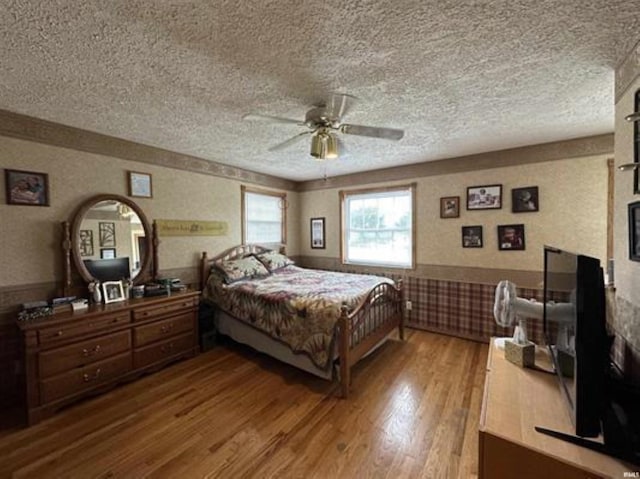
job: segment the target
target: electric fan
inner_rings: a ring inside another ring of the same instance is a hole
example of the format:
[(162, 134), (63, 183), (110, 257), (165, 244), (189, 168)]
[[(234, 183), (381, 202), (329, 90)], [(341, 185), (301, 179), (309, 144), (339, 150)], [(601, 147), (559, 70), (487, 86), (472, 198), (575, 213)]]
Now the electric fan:
[[(505, 327), (511, 327), (517, 321), (512, 340), (515, 344), (525, 345), (529, 344), (526, 329), (526, 318), (543, 319), (543, 305), (533, 299), (529, 300), (518, 297), (516, 293), (516, 285), (508, 280), (503, 280), (498, 283), (495, 293), (494, 311), (494, 317), (498, 325)], [(500, 347), (504, 348), (504, 343), (508, 338), (499, 338), (495, 343)]]

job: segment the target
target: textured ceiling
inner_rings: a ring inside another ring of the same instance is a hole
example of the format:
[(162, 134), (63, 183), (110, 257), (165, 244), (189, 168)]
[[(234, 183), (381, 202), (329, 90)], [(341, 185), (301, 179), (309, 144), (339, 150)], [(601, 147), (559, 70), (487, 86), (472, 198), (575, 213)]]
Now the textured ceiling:
[[(614, 69), (640, 37), (640, 4), (637, 0), (493, 1), (345, 0), (240, 2), (236, 0), (193, 1), (7, 0), (0, 3), (0, 108), (292, 180), (303, 180), (598, 134), (613, 132)], [(346, 149), (338, 160), (318, 162), (309, 157), (309, 140), (273, 154), (267, 148), (305, 130), (295, 125), (242, 121), (242, 114), (253, 112), (303, 119), (305, 111), (330, 91), (348, 92), (360, 100), (347, 117), (346, 122), (405, 129), (405, 138), (397, 142), (342, 135)]]

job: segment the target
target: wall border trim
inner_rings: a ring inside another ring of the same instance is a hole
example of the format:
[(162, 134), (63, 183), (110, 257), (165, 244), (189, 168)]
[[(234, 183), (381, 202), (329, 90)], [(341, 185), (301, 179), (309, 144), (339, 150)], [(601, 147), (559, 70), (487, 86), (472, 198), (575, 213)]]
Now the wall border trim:
[(30, 141), (133, 161), (188, 171), (287, 190), (294, 190), (296, 186), (295, 182), (281, 178), (214, 162), (200, 158), (126, 140), (57, 123), (0, 109), (0, 135)]

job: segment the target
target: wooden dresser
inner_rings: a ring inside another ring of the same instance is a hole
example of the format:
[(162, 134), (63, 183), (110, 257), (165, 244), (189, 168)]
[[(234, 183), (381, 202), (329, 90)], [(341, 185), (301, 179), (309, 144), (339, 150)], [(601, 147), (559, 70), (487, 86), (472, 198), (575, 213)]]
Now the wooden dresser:
[(162, 297), (133, 299), (124, 302), (94, 305), (83, 311), (64, 313), (29, 322), (19, 322), (24, 358), (24, 378), (26, 393), (26, 404), (28, 423), (33, 424), (54, 413), (60, 408), (74, 401), (163, 366), (176, 360), (195, 355), (198, 351), (198, 315), (199, 291), (191, 291)]
[[(599, 453), (535, 432), (535, 426), (572, 434), (574, 430), (564, 398), (561, 393), (556, 375), (520, 367), (504, 359), (504, 350), (497, 348), (492, 339), (489, 352), (479, 435), (479, 478), (557, 479), (622, 478), (625, 472), (638, 471), (638, 467)], [(547, 349), (536, 347), (536, 365), (551, 370), (551, 364)]]

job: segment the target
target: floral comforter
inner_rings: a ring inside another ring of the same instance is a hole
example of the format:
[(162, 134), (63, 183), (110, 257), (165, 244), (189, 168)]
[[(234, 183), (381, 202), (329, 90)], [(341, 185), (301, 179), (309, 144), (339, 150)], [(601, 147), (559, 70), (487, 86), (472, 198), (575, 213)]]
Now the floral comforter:
[(393, 284), (392, 280), (378, 276), (322, 271), (302, 268), (292, 265), (283, 268), (264, 278), (241, 281), (226, 285), (221, 276), (211, 273), (204, 294), (204, 298), (234, 317), (247, 323), (289, 346), (293, 352), (307, 354), (316, 366), (326, 369), (330, 367), (336, 328), (342, 304), (346, 304), (350, 309), (354, 308), (365, 295), (381, 282)]

